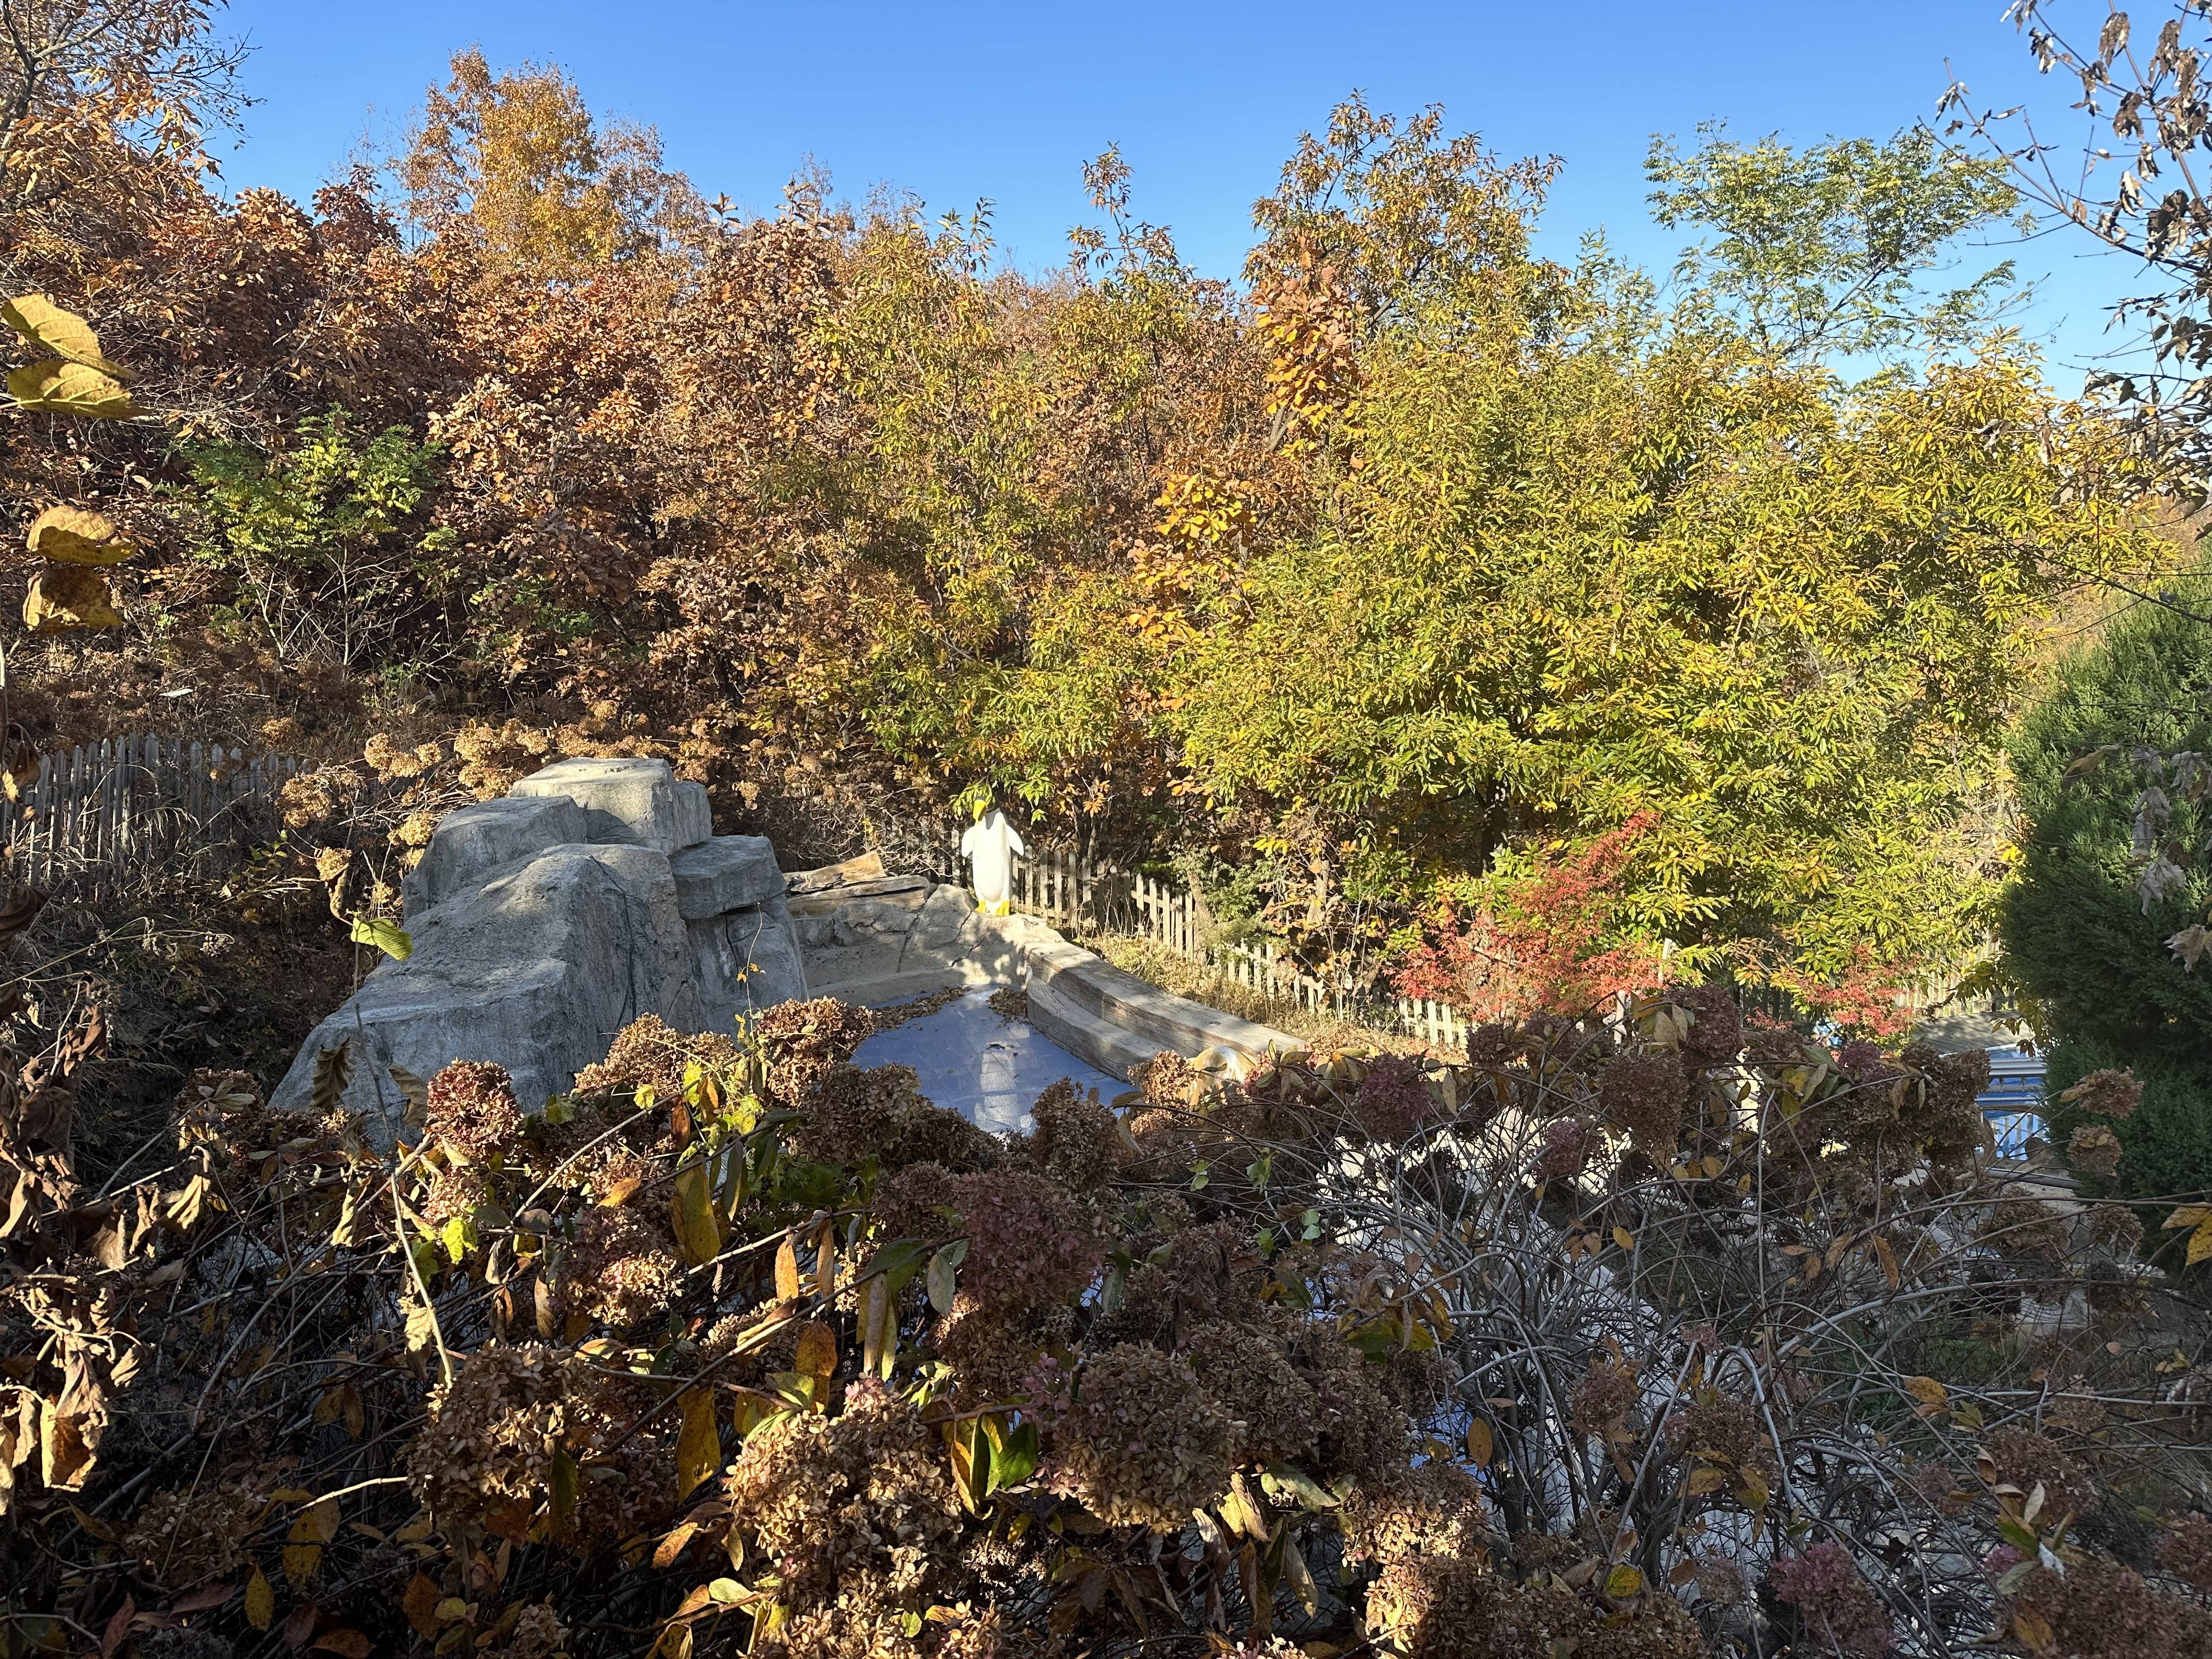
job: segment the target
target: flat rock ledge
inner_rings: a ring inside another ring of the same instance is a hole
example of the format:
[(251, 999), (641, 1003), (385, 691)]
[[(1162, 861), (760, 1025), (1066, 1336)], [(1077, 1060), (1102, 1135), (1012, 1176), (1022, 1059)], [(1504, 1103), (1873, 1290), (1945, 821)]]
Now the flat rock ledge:
[(602, 1058), (617, 1031), (648, 1012), (685, 1031), (732, 1031), (741, 1014), (809, 994), (805, 970), (773, 847), (764, 837), (714, 836), (704, 787), (676, 779), (665, 761), (584, 759), (562, 761), (519, 782), (506, 798), (462, 807), (443, 819), (404, 889), (404, 910), (413, 947), (406, 961), (386, 960), (307, 1038), (271, 1101), (283, 1109), (307, 1106), (322, 1052), (348, 1043), (352, 1072), (342, 1101), (391, 1135), (405, 1105), (392, 1068), (427, 1079), (458, 1059), (504, 1065), (526, 1110), (572, 1087), (575, 1073)]

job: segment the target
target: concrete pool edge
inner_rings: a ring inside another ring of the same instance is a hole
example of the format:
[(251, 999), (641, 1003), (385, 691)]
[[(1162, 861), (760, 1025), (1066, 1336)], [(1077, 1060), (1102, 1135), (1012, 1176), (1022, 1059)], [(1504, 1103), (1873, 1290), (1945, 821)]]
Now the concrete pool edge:
[(1188, 1060), (1217, 1051), (1230, 1069), (1242, 1073), (1281, 1053), (1303, 1052), (1309, 1046), (1290, 1035), (1162, 989), (1106, 962), (1033, 915), (985, 916), (961, 888), (939, 886), (912, 919), (888, 918), (898, 934), (866, 949), (868, 928), (887, 920), (854, 905), (854, 915), (861, 920), (861, 949), (840, 951), (849, 974), (815, 981), (810, 993), (869, 1006), (889, 1006), (941, 989), (997, 986), (1022, 988), (1030, 1000), (1030, 1022), (1053, 1043), (1101, 1071), (1126, 1081), (1135, 1068), (1169, 1049)]

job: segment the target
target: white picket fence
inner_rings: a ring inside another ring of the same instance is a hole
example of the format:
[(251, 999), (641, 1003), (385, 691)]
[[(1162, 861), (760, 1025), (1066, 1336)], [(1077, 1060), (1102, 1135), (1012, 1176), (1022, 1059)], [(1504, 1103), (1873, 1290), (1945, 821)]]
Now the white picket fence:
[(1233, 983), (1251, 988), (1279, 1004), (1401, 1035), (1440, 1048), (1463, 1048), (1470, 1025), (1455, 1010), (1432, 1000), (1384, 996), (1345, 975), (1331, 981), (1311, 973), (1273, 942), (1250, 946), (1221, 940), (1197, 895), (1143, 874), (1088, 860), (1065, 849), (1044, 849), (1014, 860), (1012, 896), (1014, 907), (1064, 930), (1139, 935), (1220, 972)]
[(242, 750), (142, 733), (52, 754), (42, 758), (36, 779), (19, 790), (8, 817), (9, 870), (14, 878), (47, 889), (74, 876), (100, 885), (152, 866), (188, 859), (199, 869), (218, 854), (225, 824), (248, 804), (274, 796), (287, 780), (308, 769), (303, 761), (281, 756), (247, 756)]

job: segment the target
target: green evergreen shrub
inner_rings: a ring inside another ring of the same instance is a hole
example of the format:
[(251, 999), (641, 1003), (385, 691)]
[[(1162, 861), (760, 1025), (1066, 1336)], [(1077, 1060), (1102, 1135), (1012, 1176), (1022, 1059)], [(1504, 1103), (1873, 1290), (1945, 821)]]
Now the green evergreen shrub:
[[(2024, 815), (2019, 874), (2004, 896), (2000, 931), (2010, 963), (2053, 1042), (2047, 1060), (2051, 1140), (2063, 1152), (2075, 1127), (2094, 1120), (2056, 1097), (2075, 1081), (2102, 1067), (2130, 1067), (2146, 1086), (2140, 1105), (2117, 1129), (2124, 1153), (2112, 1185), (2128, 1194), (2162, 1198), (2212, 1188), (2212, 963), (2190, 972), (2165, 941), (2205, 915), (2212, 888), (2203, 864), (2212, 803), (2174, 799), (2169, 836), (2181, 848), (2189, 878), (2179, 890), (2145, 908), (2131, 858), (2134, 819), (2147, 776), (2136, 753), (2212, 749), (2212, 581), (2199, 575), (2120, 618), (2098, 642), (2061, 662), (2044, 697), (2022, 718), (2012, 755)], [(2085, 755), (2110, 748), (2100, 761), (2068, 775)]]

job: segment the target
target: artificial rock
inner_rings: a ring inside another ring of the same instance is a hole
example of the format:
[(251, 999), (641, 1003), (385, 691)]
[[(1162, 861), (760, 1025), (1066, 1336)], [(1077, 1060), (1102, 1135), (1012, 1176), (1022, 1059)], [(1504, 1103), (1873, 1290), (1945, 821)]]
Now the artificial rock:
[(763, 837), (712, 837), (703, 787), (674, 779), (664, 761), (562, 762), (520, 782), (507, 799), (462, 807), (441, 823), (407, 886), (408, 958), (385, 961), (309, 1038), (273, 1096), (281, 1109), (307, 1105), (321, 1053), (345, 1042), (353, 1066), (343, 1100), (390, 1134), (404, 1104), (392, 1067), (426, 1079), (455, 1060), (489, 1060), (507, 1066), (526, 1109), (570, 1088), (575, 1072), (602, 1057), (615, 1031), (647, 1012), (683, 1030), (729, 1031), (744, 1014), (807, 994), (805, 975), (772, 848)]

